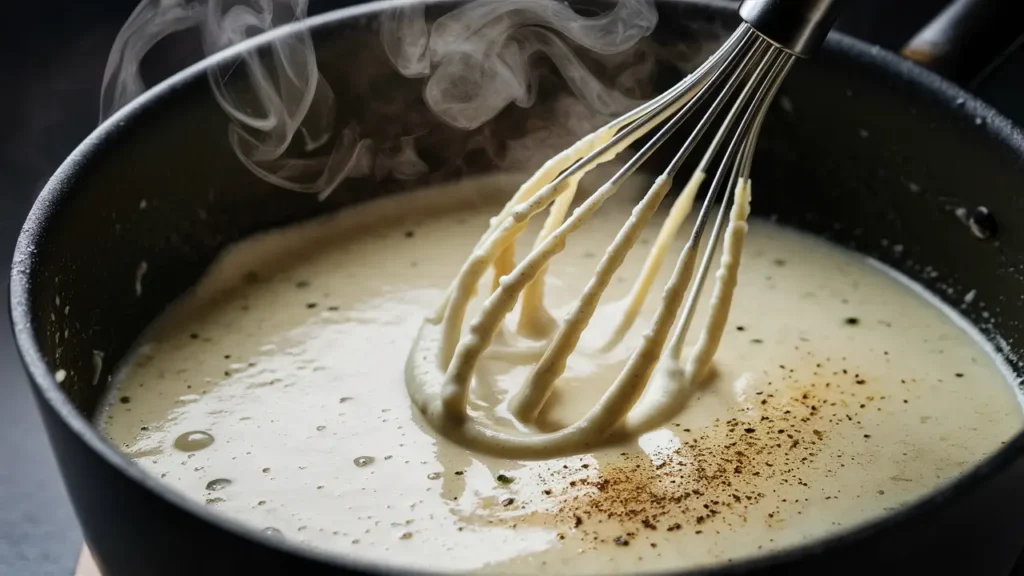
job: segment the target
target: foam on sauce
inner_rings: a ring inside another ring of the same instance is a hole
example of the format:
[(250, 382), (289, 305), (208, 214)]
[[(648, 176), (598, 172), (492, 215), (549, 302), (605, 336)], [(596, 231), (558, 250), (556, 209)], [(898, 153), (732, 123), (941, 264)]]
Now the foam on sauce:
[[(499, 204), (523, 180), (511, 174), (369, 203), (320, 221), (258, 237), (231, 249), (194, 290), (155, 324), (123, 367), (100, 422), (107, 434), (134, 462), (188, 496), (266, 533), (358, 558), (413, 568), (494, 572), (629, 573), (691, 567), (763, 553), (848, 528), (914, 500), (963, 472), (1020, 430), (1024, 417), (1008, 372), (955, 313), (924, 297), (864, 257), (763, 220), (752, 220), (727, 328), (710, 374), (670, 423), (630, 441), (579, 455), (542, 461), (518, 461), (475, 454), (433, 433), (406, 394), (404, 363), (423, 318), (431, 314)], [(575, 353), (536, 422), (542, 430), (556, 430), (588, 412), (621, 370), (657, 307), (653, 297), (619, 346), (601, 354)], [(553, 260), (543, 295), (557, 317), (576, 301), (604, 250), (637, 200), (637, 191), (623, 190), (570, 239), (564, 253)], [(467, 411), (494, 429), (518, 429), (507, 404), (534, 362), (485, 355), (479, 364)], [(625, 301), (660, 225), (658, 214), (613, 280), (603, 302)], [(613, 315), (599, 312), (585, 334), (598, 348), (617, 328), (622, 309)], [(695, 325), (703, 320), (711, 295), (707, 289)], [(671, 271), (662, 269), (654, 286), (661, 286)]]

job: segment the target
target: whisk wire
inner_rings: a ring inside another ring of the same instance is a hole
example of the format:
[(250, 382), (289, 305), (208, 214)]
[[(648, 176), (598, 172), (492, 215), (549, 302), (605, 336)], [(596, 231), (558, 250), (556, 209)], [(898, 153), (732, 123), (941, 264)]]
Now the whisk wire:
[[(720, 136), (728, 133), (741, 113), (743, 117), (734, 133), (700, 212), (689, 241), (695, 249), (700, 242), (712, 206), (729, 183), (738, 186), (748, 185), (749, 171), (743, 171), (743, 160), (748, 154), (740, 154), (751, 146), (751, 124), (760, 114), (767, 101), (764, 97), (778, 81), (779, 73), (789, 68), (779, 66), (784, 61), (793, 57), (776, 50), (770, 52), (758, 68), (728, 115), (720, 132)], [(730, 200), (727, 196), (722, 202), (696, 276), (690, 290), (677, 327), (667, 351), (667, 356), (679, 360), (685, 339), (692, 322), (699, 299), (714, 258), (714, 253), (724, 228)], [(768, 44), (766, 40), (761, 40), (763, 44)], [(709, 150), (709, 154), (714, 154), (714, 150)]]
[[(707, 168), (727, 134), (727, 130), (721, 129), (715, 135), (705, 154), (688, 182), (674, 202), (642, 267), (641, 272), (625, 301), (624, 309), (618, 321), (601, 348), (604, 352), (609, 351), (620, 343), (634, 323), (660, 269), (670, 243), (674, 240), (679, 228), (690, 212), (698, 191), (705, 178)], [(739, 72), (726, 68), (722, 71), (730, 77), (729, 81), (693, 132), (677, 153), (663, 174), (669, 178), (673, 178), (733, 94), (736, 88), (751, 70), (752, 64), (770, 48), (763, 43), (755, 43), (738, 66)]]
[[(672, 119), (649, 141), (622, 166), (600, 190), (612, 196), (628, 178), (662, 146), (723, 81), (726, 76), (730, 78), (728, 87), (724, 90), (726, 98), (731, 94), (740, 77), (751, 65), (755, 52), (749, 49), (752, 37), (737, 33), (741, 43), (725, 57), (718, 68), (711, 69), (711, 77), (705, 81), (701, 72), (695, 72), (678, 84), (675, 93), (682, 94), (678, 100), (666, 99), (641, 116), (640, 122), (645, 123), (644, 134), (661, 122), (669, 114), (674, 113)], [(558, 325), (542, 303), (546, 269), (541, 269), (534, 280), (529, 283), (523, 291), (521, 312), (518, 328), (519, 333), (527, 337), (544, 338)], [(564, 220), (575, 194), (579, 175), (585, 174), (606, 158), (602, 153), (603, 147), (579, 161), (569, 170), (572, 184), (563, 188), (551, 206), (549, 215), (535, 241), (534, 249), (539, 248), (544, 240), (556, 231)], [(666, 177), (671, 179), (688, 152), (694, 147), (708, 124), (702, 122), (699, 132), (689, 139), (686, 146), (673, 164), (674, 169), (666, 170)], [(616, 152), (615, 142), (632, 141), (628, 135), (639, 126), (634, 123), (610, 141), (607, 147), (609, 151)], [(694, 86), (696, 92), (687, 92), (685, 86)], [(503, 256), (503, 260), (509, 260), (511, 248)], [(650, 191), (654, 191), (659, 187), (655, 185)], [(735, 74), (737, 68), (743, 72)]]
[(630, 176), (668, 139), (725, 77), (730, 78), (695, 132), (690, 136), (666, 171), (657, 179), (633, 211), (629, 219), (612, 242), (579, 300), (563, 322), (524, 384), (510, 402), (510, 410), (520, 421), (533, 422), (549, 396), (555, 381), (564, 373), (567, 357), (575, 351), (583, 331), (595, 313), (598, 304), (613, 276), (635, 244), (669, 190), (675, 173), (742, 80), (748, 73), (766, 47), (757, 45), (751, 48), (735, 51), (721, 69), (728, 74), (717, 74), (700, 94), (677, 112), (675, 116), (596, 193), (594, 197), (610, 196)]

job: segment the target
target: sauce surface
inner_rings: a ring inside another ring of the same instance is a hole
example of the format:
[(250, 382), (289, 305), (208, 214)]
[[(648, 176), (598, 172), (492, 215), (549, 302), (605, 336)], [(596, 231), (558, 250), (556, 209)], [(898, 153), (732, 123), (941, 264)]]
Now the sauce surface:
[[(690, 567), (759, 554), (842, 530), (906, 504), (963, 472), (1024, 426), (1024, 414), (1008, 373), (967, 325), (876, 263), (815, 238), (756, 219), (752, 220), (729, 322), (709, 377), (698, 386), (682, 412), (667, 425), (629, 442), (582, 455), (539, 461), (515, 461), (478, 455), (437, 436), (421, 419), (405, 392), (405, 359), (424, 317), (435, 311), (449, 283), (497, 209), (523, 179), (509, 175), (372, 202), (333, 217), (250, 240), (229, 251), (198, 286), (152, 327), (122, 370), (99, 424), (131, 460), (183, 493), (276, 538), (284, 538), (365, 560), (425, 569), (536, 573), (627, 573)], [(600, 309), (536, 425), (552, 431), (584, 415), (618, 374), (658, 305), (652, 297), (622, 344), (606, 354), (584, 351), (589, 338), (598, 345), (615, 329), (617, 315)], [(559, 316), (578, 298), (596, 263), (637, 200), (639, 188), (612, 198), (552, 263), (545, 290), (548, 306)], [(495, 355), (482, 361), (470, 397), (469, 412), (496, 428), (516, 428), (507, 403), (532, 366)], [(613, 305), (626, 297), (661, 223), (657, 216), (614, 279), (602, 303)], [(710, 290), (693, 326), (703, 323)]]

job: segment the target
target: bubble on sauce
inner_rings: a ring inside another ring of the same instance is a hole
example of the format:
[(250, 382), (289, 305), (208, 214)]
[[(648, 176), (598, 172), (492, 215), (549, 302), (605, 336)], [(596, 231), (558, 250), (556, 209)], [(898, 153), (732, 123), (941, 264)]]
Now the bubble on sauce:
[(277, 538), (283, 538), (284, 536), (283, 532), (279, 529), (274, 527), (267, 527), (261, 530), (261, 534), (272, 537)]
[(375, 458), (371, 456), (360, 456), (353, 460), (354, 464), (358, 467), (364, 467), (368, 466), (374, 462)]
[(428, 480), (437, 480), (442, 478), (442, 473), (440, 472), (432, 472), (427, 475)]
[(226, 488), (232, 484), (232, 481), (229, 479), (223, 478), (220, 478), (209, 481), (206, 485), (206, 491), (217, 491), (222, 490)]
[(983, 206), (979, 206), (972, 212), (968, 223), (973, 234), (980, 239), (988, 239), (996, 236), (998, 229), (998, 224), (995, 218), (989, 210)]
[(192, 431), (181, 434), (174, 440), (174, 447), (179, 450), (185, 452), (195, 452), (209, 447), (214, 441), (214, 437), (209, 433), (205, 431)]
[(979, 206), (970, 211), (964, 207), (959, 207), (954, 210), (955, 215), (965, 224), (967, 225), (974, 236), (982, 240), (987, 240), (996, 236), (998, 232), (998, 222), (986, 206)]

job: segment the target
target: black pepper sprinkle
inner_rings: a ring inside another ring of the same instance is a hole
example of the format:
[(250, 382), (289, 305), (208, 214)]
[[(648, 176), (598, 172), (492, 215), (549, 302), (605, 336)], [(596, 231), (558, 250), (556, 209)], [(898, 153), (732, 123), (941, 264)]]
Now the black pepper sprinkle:
[(302, 288), (306, 288), (310, 286), (310, 282), (306, 280), (301, 280), (296, 283), (296, 287), (302, 289)]
[(957, 373), (954, 375), (958, 378), (961, 378), (965, 375), (962, 373)]
[(761, 339), (756, 338), (751, 340), (751, 343), (756, 344), (762, 344), (764, 341)]
[(622, 536), (618, 536), (614, 539), (614, 543), (619, 546), (628, 546), (630, 542), (629, 541), (626, 537)]
[(407, 238), (412, 238), (415, 236), (415, 232), (412, 230), (407, 230), (404, 235)]
[(129, 396), (122, 396), (121, 398), (120, 396), (120, 401), (122, 404), (126, 404), (130, 403), (131, 400)]
[(193, 340), (198, 340), (199, 338), (199, 334), (195, 333), (191, 333), (189, 337)]
[(464, 475), (464, 471), (460, 471), (456, 471), (453, 473), (457, 476), (461, 476)]
[(306, 308), (308, 309), (312, 309), (316, 308), (318, 304), (313, 302), (311, 302), (306, 304)]
[(845, 320), (845, 324), (853, 326), (854, 325), (858, 325), (860, 321), (858, 318), (854, 317), (850, 317)]
[(755, 432), (756, 430), (755, 428), (749, 427), (744, 429), (744, 432), (750, 434)]
[(514, 482), (514, 478), (511, 477), (504, 474), (498, 474), (496, 477), (497, 482), (504, 485), (508, 485)]
[(506, 498), (501, 501), (502, 506), (504, 507), (508, 507), (512, 505), (515, 501), (514, 498)]

